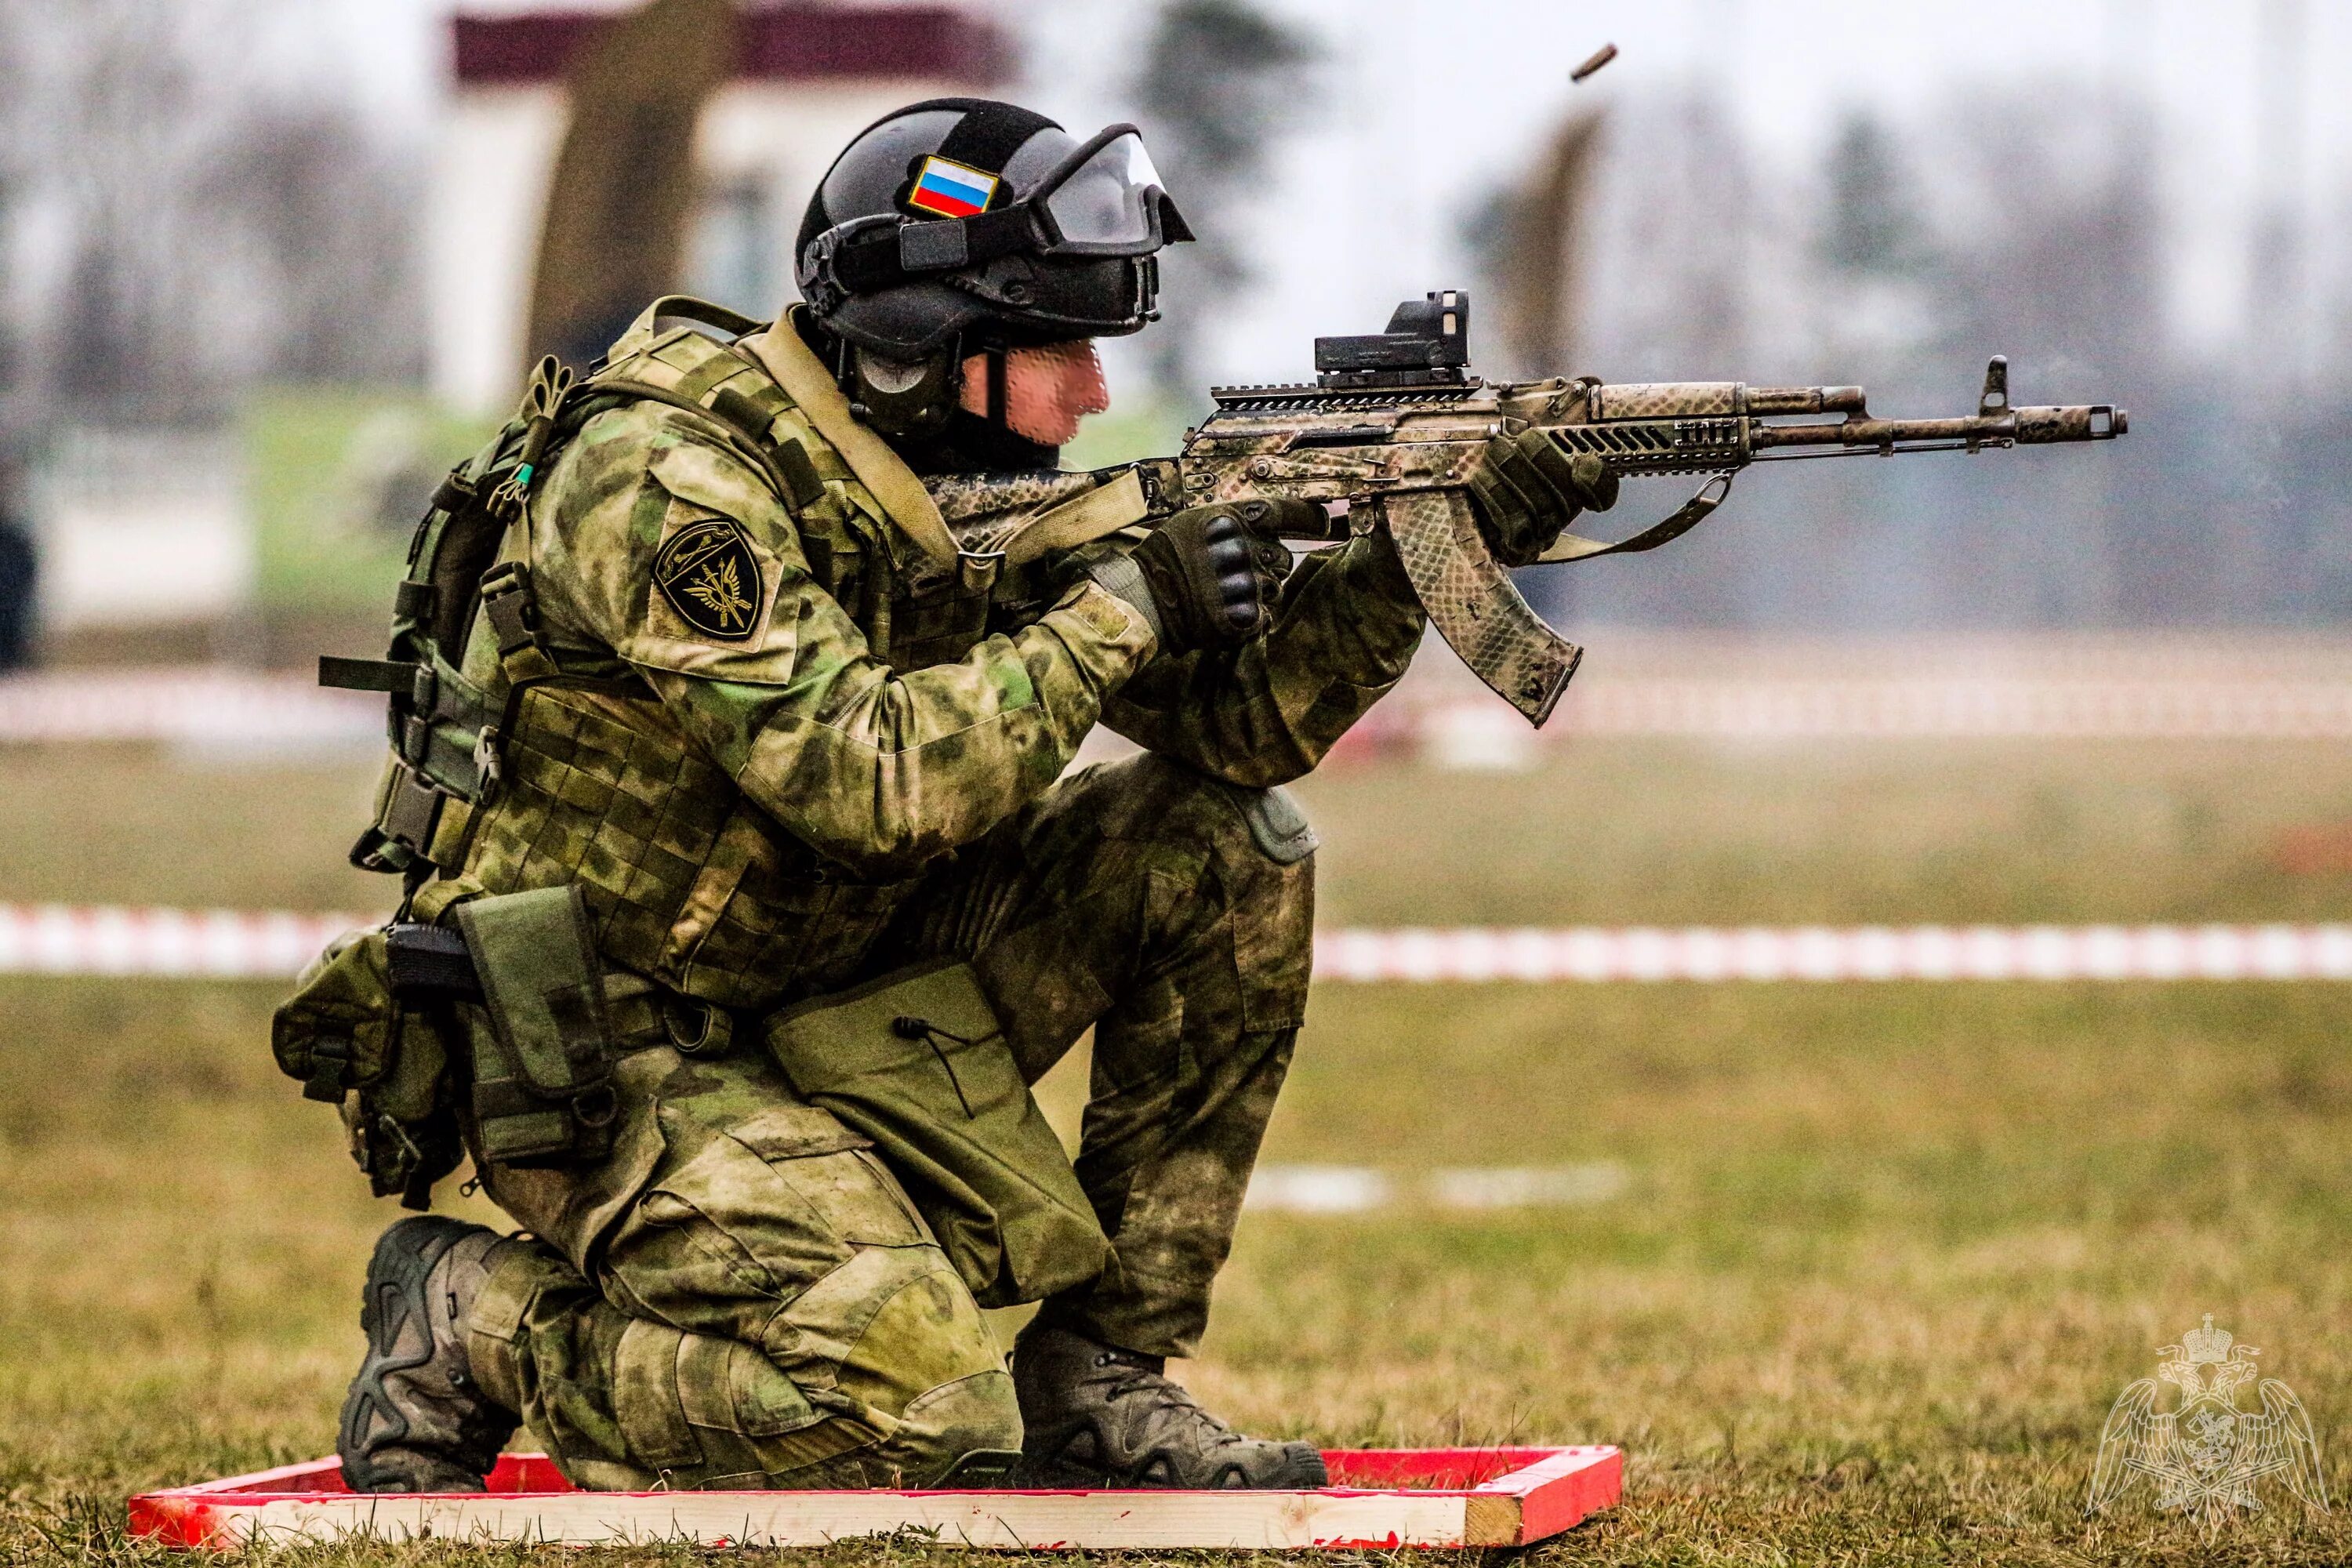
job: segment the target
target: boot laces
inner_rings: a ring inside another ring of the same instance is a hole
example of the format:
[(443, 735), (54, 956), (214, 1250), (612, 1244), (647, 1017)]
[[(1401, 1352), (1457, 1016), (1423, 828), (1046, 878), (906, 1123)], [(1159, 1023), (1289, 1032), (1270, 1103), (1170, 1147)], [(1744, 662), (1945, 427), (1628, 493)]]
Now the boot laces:
[(1139, 1395), (1150, 1395), (1160, 1408), (1154, 1413), (1164, 1418), (1190, 1419), (1206, 1429), (1212, 1442), (1221, 1442), (1233, 1436), (1230, 1426), (1205, 1409), (1181, 1384), (1115, 1351), (1103, 1351), (1093, 1359), (1097, 1370), (1108, 1373), (1102, 1391), (1106, 1402), (1117, 1402)]

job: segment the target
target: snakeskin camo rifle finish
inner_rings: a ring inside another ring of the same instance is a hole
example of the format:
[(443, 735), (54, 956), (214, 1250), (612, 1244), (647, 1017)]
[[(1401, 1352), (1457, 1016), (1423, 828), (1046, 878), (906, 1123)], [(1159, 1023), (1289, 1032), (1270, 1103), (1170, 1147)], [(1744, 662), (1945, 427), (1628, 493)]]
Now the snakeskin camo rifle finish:
[(1028, 513), (1136, 471), (1154, 521), (1191, 506), (1268, 495), (1324, 502), (1329, 521), (1322, 530), (1291, 536), (1313, 543), (1385, 525), (1433, 623), (1474, 672), (1538, 726), (1551, 711), (1581, 655), (1534, 614), (1486, 546), (1463, 488), (1491, 437), (1538, 426), (1571, 454), (1591, 454), (1619, 476), (1710, 475), (1690, 503), (1663, 521), (1612, 543), (1568, 535), (1543, 560), (1558, 562), (1654, 549), (1687, 531), (1725, 499), (1732, 475), (1753, 462), (2105, 440), (2126, 434), (2128, 415), (2110, 405), (2011, 406), (2005, 359), (1993, 359), (1974, 416), (1911, 421), (1874, 418), (1860, 386), (1771, 387), (1726, 382), (1607, 384), (1589, 377), (1501, 384), (1448, 369), (1379, 385), (1298, 384), (1213, 388), (1214, 414), (1190, 433), (1180, 455), (1086, 474), (960, 475), (929, 481), (943, 514), (962, 538), (988, 539)]

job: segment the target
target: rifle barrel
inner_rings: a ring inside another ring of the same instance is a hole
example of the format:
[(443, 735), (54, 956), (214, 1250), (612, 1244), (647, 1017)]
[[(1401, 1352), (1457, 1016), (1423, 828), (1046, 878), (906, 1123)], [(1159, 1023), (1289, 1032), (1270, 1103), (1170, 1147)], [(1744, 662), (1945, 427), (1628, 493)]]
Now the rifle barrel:
[(1828, 413), (1865, 414), (1865, 392), (1858, 385), (1814, 387), (1747, 387), (1745, 397), (1745, 413), (1757, 416)]
[(2124, 411), (2103, 405), (2021, 406), (2002, 414), (1934, 419), (1849, 418), (1832, 423), (1750, 426), (1751, 449), (1806, 447), (1871, 448), (1885, 451), (1910, 449), (1922, 445), (1976, 447), (2058, 443), (2113, 439), (2127, 430), (2127, 416)]

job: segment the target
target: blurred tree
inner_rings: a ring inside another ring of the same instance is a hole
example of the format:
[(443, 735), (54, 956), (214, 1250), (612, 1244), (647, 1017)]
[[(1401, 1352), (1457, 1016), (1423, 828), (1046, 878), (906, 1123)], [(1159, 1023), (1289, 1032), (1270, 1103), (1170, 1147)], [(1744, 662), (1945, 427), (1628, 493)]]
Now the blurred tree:
[[(421, 373), (422, 295), (414, 236), (421, 185), (405, 150), (380, 143), (352, 106), (283, 63), (310, 17), (301, 0), (79, 0), (65, 7), (0, 0), (0, 100), (9, 105), (6, 142), (24, 201), (41, 209), (60, 262), (45, 286), (11, 290), (10, 315), (27, 365), (21, 398), (42, 417), (112, 422), (215, 418), (255, 380), (408, 381)], [(8, 81), (9, 61), (37, 60)]]
[(1250, 270), (1231, 241), (1234, 219), (1263, 171), (1271, 142), (1314, 102), (1307, 75), (1323, 55), (1314, 39), (1269, 17), (1248, 0), (1169, 0), (1160, 12), (1134, 88), (1154, 157), (1199, 241), (1162, 259), (1168, 318), (1153, 333), (1155, 377), (1165, 395), (1182, 400), (1200, 397), (1193, 373), (1201, 337), (1212, 321), (1208, 304), (1246, 282)]
[(1462, 226), (1462, 238), (1474, 256), (1492, 306), (1485, 320), (1492, 334), (1477, 351), (1480, 363), (1497, 374), (1533, 377), (1570, 372), (1583, 353), (1583, 267), (1591, 184), (1599, 152), (1603, 117), (1600, 110), (1585, 110), (1564, 116), (1533, 167), (1514, 184), (1496, 189), (1473, 209)]
[(397, 150), (382, 145), (354, 119), (332, 105), (272, 100), (251, 105), (241, 113), (207, 172), (206, 187), (264, 295), (254, 323), (260, 373), (272, 381), (414, 384), (424, 373), (424, 311), (419, 241), (423, 173)]
[(37, 584), (37, 562), (31, 534), (21, 511), (21, 476), (10, 455), (0, 451), (0, 672), (24, 668), (32, 662), (35, 645), (36, 590)]
[[(602, 29), (572, 63), (567, 88), (571, 121), (552, 172), (532, 291), (523, 371), (549, 352), (574, 364), (593, 361), (623, 332), (646, 302), (677, 288), (696, 182), (692, 150), (703, 105), (732, 70), (737, 14), (729, 0), (650, 0)], [(757, 312), (766, 301), (746, 301)]]
[(1829, 194), (1821, 247), (1829, 265), (1843, 271), (1884, 276), (1900, 276), (1918, 271), (1926, 255), (1925, 223), (1919, 213), (1916, 182), (1906, 166), (1891, 132), (1874, 117), (1857, 112), (1848, 117), (1830, 152), (1826, 172)]

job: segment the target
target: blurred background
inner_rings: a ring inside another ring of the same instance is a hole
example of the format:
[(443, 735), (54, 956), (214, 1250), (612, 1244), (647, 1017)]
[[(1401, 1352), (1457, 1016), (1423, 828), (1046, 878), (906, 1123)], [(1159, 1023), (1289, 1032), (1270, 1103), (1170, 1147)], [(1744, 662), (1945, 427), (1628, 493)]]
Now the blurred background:
[[(1094, 462), (1166, 447), (1205, 408), (1208, 384), (1301, 375), (1314, 334), (1377, 330), (1396, 300), (1444, 286), (1473, 291), (1475, 362), (1488, 374), (1865, 384), (1882, 413), (1965, 412), (1990, 353), (2008, 353), (2021, 399), (2128, 405), (2134, 437), (2109, 449), (1759, 469), (1721, 520), (1667, 552), (1546, 574), (1530, 590), (1575, 623), (1802, 634), (2330, 627), (2352, 615), (2343, 531), (2352, 330), (2352, 101), (2326, 89), (2352, 61), (2352, 12), (2304, 0), (2068, 0), (1942, 13), (1827, 1), (1797, 18), (1752, 0), (1565, 5), (1531, 0), (1215, 0), (754, 5), (426, 0), (5, 0), (0, 25), (0, 662), (300, 662), (331, 632), (363, 630), (431, 479), (510, 405), (527, 359), (551, 349), (583, 363), (656, 291), (682, 288), (765, 318), (792, 296), (789, 237), (830, 154), (866, 120), (914, 96), (974, 89), (1021, 98), (1084, 130), (1137, 120), (1204, 241), (1170, 255), (1167, 321), (1111, 354), (1116, 406), (1071, 456)], [(1664, 480), (1636, 487), (1621, 519), (1643, 522), (1680, 500)], [(1623, 55), (1580, 86), (1567, 72), (1605, 40)]]
[[(1219, 384), (1304, 377), (1315, 335), (1378, 331), (1398, 300), (1467, 288), (1475, 367), (1491, 374), (1864, 384), (1881, 414), (1966, 414), (1996, 353), (2021, 401), (2127, 406), (2129, 438), (2095, 447), (1758, 467), (1707, 525), (1660, 552), (1520, 574), (1521, 584), (1591, 655), (1538, 734), (1428, 639), (1409, 678), (1297, 791), (1319, 829), (1316, 995), (1193, 1386), (1253, 1427), (1349, 1444), (1622, 1441), (1633, 1456), (1628, 1510), (1585, 1534), (1596, 1561), (1802, 1560), (2231, 1562), (2155, 1523), (2085, 1526), (2079, 1509), (2104, 1411), (2158, 1347), (2213, 1311), (2305, 1399), (2338, 1477), (2352, 1461), (2352, 7), (2299, 0), (1990, 0), (1963, 7), (1718, 0), (992, 0), (770, 5), (714, 0), (0, 0), (0, 1558), (119, 1561), (125, 1493), (322, 1453), (358, 1344), (351, 1299), (382, 1225), (328, 1115), (276, 1074), (264, 1043), (285, 981), (331, 933), (382, 918), (396, 889), (344, 864), (384, 757), (382, 700), (311, 686), (315, 655), (377, 653), (408, 536), (437, 478), (507, 416), (538, 353), (589, 361), (652, 296), (681, 289), (765, 318), (792, 297), (789, 240), (833, 153), (886, 110), (942, 92), (1011, 96), (1085, 132), (1133, 119), (1202, 241), (1166, 255), (1166, 321), (1107, 350), (1115, 404), (1066, 456), (1084, 465), (1169, 451)], [(2315, 1534), (2277, 1509), (2231, 1537), (2243, 1562), (2352, 1561), (2352, 1514)], [(1591, 532), (1628, 534), (1681, 502), (1680, 483), (1641, 481)], [(1086, 1091), (1081, 1050), (1040, 1091), (1066, 1130)], [(1621, 56), (1580, 85), (1569, 72), (1607, 41)]]

